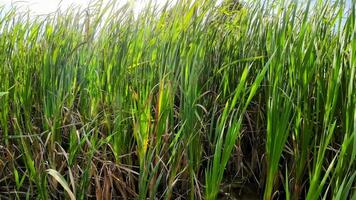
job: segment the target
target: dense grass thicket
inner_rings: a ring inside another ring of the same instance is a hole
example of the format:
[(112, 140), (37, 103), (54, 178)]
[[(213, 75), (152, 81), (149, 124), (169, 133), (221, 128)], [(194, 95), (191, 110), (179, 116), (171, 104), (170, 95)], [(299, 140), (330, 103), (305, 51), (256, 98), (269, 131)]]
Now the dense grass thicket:
[(213, 0), (185, 0), (158, 8), (152, 4), (137, 15), (127, 6), (118, 8), (113, 1), (105, 5), (100, 2), (93, 3), (87, 8), (73, 8), (46, 16), (32, 17), (27, 13), (19, 13), (15, 10), (0, 9), (0, 199), (178, 199), (309, 199), (356, 199), (356, 39), (356, 2), (346, 9), (344, 1), (312, 1), (300, 3), (296, 1), (248, 1), (241, 4), (228, 0), (217, 6)]

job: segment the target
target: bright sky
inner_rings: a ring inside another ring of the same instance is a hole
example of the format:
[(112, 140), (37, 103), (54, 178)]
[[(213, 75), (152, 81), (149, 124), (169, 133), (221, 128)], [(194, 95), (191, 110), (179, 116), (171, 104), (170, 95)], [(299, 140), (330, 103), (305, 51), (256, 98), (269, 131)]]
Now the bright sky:
[[(31, 12), (33, 14), (38, 15), (47, 14), (55, 11), (59, 6), (64, 9), (68, 7), (73, 5), (76, 6), (81, 5), (79, 6), (85, 7), (89, 4), (91, 0), (0, 0), (0, 5), (5, 5), (5, 7), (11, 7), (11, 5), (21, 6), (20, 7), (25, 10), (28, 8)], [(132, 2), (134, 4), (134, 8), (138, 10), (142, 9), (149, 1), (150, 0), (117, 0), (117, 1), (119, 5), (123, 5), (128, 2)], [(162, 5), (168, 1), (166, 0), (156, 0), (157, 3)], [(110, 0), (103, 0), (104, 2), (108, 2)]]
[[(26, 8), (30, 9), (32, 14), (36, 15), (47, 14), (55, 11), (59, 6), (64, 9), (72, 5), (79, 5), (83, 7), (86, 7), (91, 0), (0, 0), (0, 6), (4, 4), (6, 8), (11, 7), (11, 5), (14, 5), (21, 6), (22, 9), (26, 10)], [(136, 12), (143, 8), (149, 1), (150, 0), (117, 0), (120, 6), (121, 5), (122, 5), (128, 2), (128, 1), (133, 2), (134, 6)], [(168, 1), (166, 0), (155, 0), (158, 4), (162, 5)], [(350, 5), (352, 0), (346, 0), (347, 4)], [(298, 0), (302, 2), (307, 0)], [(106, 2), (110, 0), (102, 0)]]

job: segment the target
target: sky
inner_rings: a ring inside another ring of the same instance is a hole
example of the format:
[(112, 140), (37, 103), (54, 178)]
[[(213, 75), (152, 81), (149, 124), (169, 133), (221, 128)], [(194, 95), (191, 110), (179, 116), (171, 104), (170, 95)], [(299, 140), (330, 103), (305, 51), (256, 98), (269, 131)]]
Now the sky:
[[(40, 15), (47, 14), (53, 12), (58, 9), (58, 7), (64, 9), (70, 6), (78, 6), (86, 7), (91, 0), (0, 0), (0, 5), (3, 5), (8, 8), (12, 6), (13, 5), (19, 6), (20, 8), (24, 10), (29, 9), (33, 15)], [(138, 10), (142, 9), (145, 5), (145, 4), (149, 2), (148, 0), (118, 0), (119, 5), (123, 5), (129, 1), (133, 2), (134, 6), (135, 9)], [(156, 0), (157, 3), (162, 5), (168, 1), (166, 0)], [(108, 0), (103, 0), (105, 4), (105, 2), (110, 1)]]
[[(91, 0), (0, 0), (0, 5), (6, 5), (4, 6), (8, 8), (12, 5), (16, 5), (21, 7), (21, 9), (26, 10), (27, 7), (31, 12), (31, 14), (37, 15), (41, 15), (50, 13), (55, 11), (59, 7), (63, 8), (64, 9), (72, 5), (79, 5), (83, 7), (86, 7)], [(145, 4), (149, 2), (149, 0), (118, 0), (119, 4), (123, 5), (129, 1), (134, 2), (134, 6), (136, 12), (145, 7)], [(168, 0), (156, 0), (157, 3), (163, 5)], [(351, 0), (346, 0), (348, 5), (351, 5)], [(110, 0), (103, 0), (104, 2)], [(299, 0), (302, 1), (308, 1), (306, 0)]]

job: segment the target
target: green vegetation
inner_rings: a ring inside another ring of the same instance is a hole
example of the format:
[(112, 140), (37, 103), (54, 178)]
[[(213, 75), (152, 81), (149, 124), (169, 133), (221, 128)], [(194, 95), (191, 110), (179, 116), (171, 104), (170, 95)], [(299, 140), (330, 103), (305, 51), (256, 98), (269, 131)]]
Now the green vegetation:
[(262, 198), (266, 200), (277, 199), (356, 199), (356, 1), (347, 9), (344, 1), (321, 1), (299, 4), (294, 1), (249, 1), (242, 4), (226, 1), (218, 7), (213, 0), (185, 0), (173, 5), (166, 5), (159, 9), (151, 4), (137, 16), (128, 5), (118, 8), (113, 1), (108, 4), (96, 2), (84, 9), (74, 8), (44, 16), (34, 17), (11, 10), (0, 9), (0, 199), (143, 199), (219, 199)]

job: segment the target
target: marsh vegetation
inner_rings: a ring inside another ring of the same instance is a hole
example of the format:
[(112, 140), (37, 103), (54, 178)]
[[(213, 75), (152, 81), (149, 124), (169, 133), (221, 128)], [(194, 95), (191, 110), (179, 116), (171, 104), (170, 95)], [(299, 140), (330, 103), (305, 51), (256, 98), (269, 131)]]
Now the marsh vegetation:
[(151, 4), (137, 15), (127, 6), (117, 8), (113, 0), (107, 4), (98, 1), (85, 8), (72, 8), (45, 16), (31, 17), (26, 13), (17, 13), (16, 9), (0, 10), (0, 199), (208, 199), (239, 199), (255, 193), (251, 198), (270, 200), (275, 199), (355, 199), (356, 153), (356, 82), (355, 78), (356, 62), (356, 14), (355, 1), (346, 9), (344, 1), (325, 1), (298, 3), (294, 1), (248, 1), (236, 4), (232, 1), (225, 1), (219, 6), (212, 0), (185, 0), (158, 8)]

